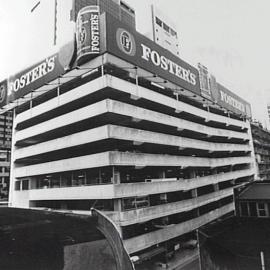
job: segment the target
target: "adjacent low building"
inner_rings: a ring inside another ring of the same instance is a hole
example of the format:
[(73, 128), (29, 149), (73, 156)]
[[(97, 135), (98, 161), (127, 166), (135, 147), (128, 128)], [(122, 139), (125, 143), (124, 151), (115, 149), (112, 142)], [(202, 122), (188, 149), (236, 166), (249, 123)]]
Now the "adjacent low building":
[(258, 181), (248, 185), (244, 189), (240, 189), (236, 194), (236, 212), (239, 216), (243, 217), (264, 218), (270, 218), (270, 181)]
[(270, 233), (269, 229), (270, 223), (270, 181), (255, 181), (235, 188), (234, 192), (236, 213), (235, 215), (227, 218), (212, 222), (202, 227), (198, 230), (200, 258), (200, 268), (203, 270), (213, 269), (230, 270), (238, 269), (239, 270), (268, 268), (270, 263), (270, 247), (268, 239)]
[[(250, 126), (243, 111), (248, 104), (218, 84), (213, 93), (213, 100), (209, 100), (201, 96), (198, 70), (108, 14), (102, 14), (100, 20), (101, 37), (100, 52), (80, 65), (75, 65), (67, 72), (47, 83), (40, 84), (29, 100), (15, 109), (11, 183), (10, 206), (29, 208), (49, 208), (73, 211), (88, 214), (92, 206), (102, 211), (115, 223), (129, 254), (136, 255), (163, 247), (162, 251), (174, 251), (179, 247), (183, 237), (194, 232), (197, 228), (222, 216), (231, 214), (234, 210), (233, 195), (233, 188), (237, 185), (253, 180), (255, 171), (253, 149)], [(222, 100), (220, 91), (226, 92), (226, 98)]]
[(208, 224), (200, 229), (198, 233), (199, 237), (200, 261), (200, 269), (204, 270), (213, 269), (217, 269), (224, 270), (228, 269), (233, 270), (242, 270), (265, 269), (269, 268), (270, 260), (270, 247), (268, 239), (270, 233), (269, 229), (270, 225), (270, 220), (263, 218), (240, 218), (236, 216)]

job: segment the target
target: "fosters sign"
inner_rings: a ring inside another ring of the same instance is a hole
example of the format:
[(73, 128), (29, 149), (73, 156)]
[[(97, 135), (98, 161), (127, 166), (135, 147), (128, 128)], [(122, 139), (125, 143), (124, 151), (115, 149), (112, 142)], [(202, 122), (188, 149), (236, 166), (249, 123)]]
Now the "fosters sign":
[(55, 61), (57, 55), (53, 55), (53, 56), (47, 58), (41, 62), (34, 66), (24, 71), (9, 79), (9, 85), (8, 94), (9, 96), (13, 95), (14, 99), (18, 98), (22, 95), (27, 94), (28, 90), (29, 87), (34, 89), (34, 85), (41, 81), (52, 73), (56, 66)]
[(100, 54), (100, 25), (99, 18), (100, 20), (99, 11), (99, 6), (88, 6), (81, 9), (78, 14), (76, 25), (76, 29), (77, 51), (77, 63), (80, 64), (90, 59), (92, 55)]
[(251, 108), (250, 104), (220, 84), (216, 82), (216, 78), (212, 74), (208, 73), (208, 68), (199, 63), (198, 67), (200, 78), (201, 96), (202, 96), (215, 102), (222, 107), (228, 110), (237, 114), (245, 115), (251, 118)]
[(135, 30), (128, 27), (123, 27), (123, 24), (119, 21), (107, 14), (106, 19), (106, 27), (107, 51), (129, 62), (176, 84), (197, 94), (200, 94), (199, 79), (198, 70), (152, 41), (136, 32)]
[(226, 88), (222, 85), (218, 83), (217, 82), (217, 87), (215, 90), (216, 93), (213, 93), (213, 95), (220, 106), (238, 114), (247, 115), (245, 116), (251, 117), (251, 108), (250, 104), (243, 99), (233, 93)]
[(46, 58), (40, 62), (21, 72), (14, 75), (9, 78), (8, 83), (8, 101), (10, 102), (15, 100), (25, 95), (51, 81), (55, 79), (60, 75), (65, 73), (65, 69), (63, 65), (59, 60), (60, 59), (59, 54), (55, 54)]
[(7, 99), (1, 103), (1, 98), (0, 101), (0, 106), (4, 106), (4, 103), (11, 102), (17, 99), (22, 97), (47, 83), (51, 82), (66, 72), (69, 68), (74, 51), (74, 45), (72, 41), (61, 48), (59, 52), (52, 55), (22, 71), (8, 78), (8, 87), (4, 87), (1, 83), (0, 86), (3, 86), (1, 89), (7, 89)]
[[(78, 65), (90, 60), (94, 57), (107, 52), (137, 66), (142, 68), (194, 93), (210, 99), (216, 102), (222, 107), (237, 113), (245, 114), (251, 117), (251, 112), (250, 105), (242, 99), (221, 85), (216, 82), (213, 76), (209, 78), (207, 69), (203, 66), (199, 66), (202, 85), (202, 92), (200, 88), (200, 78), (198, 70), (170, 52), (144, 36), (120, 22), (109, 14), (103, 15), (106, 21), (100, 19), (99, 10), (99, 6), (87, 6), (79, 11), (76, 24), (76, 42), (77, 46), (76, 59)], [(38, 63), (23, 71), (9, 78), (8, 83), (6, 81), (0, 82), (0, 107), (25, 95), (62, 75), (69, 69), (73, 62), (74, 43), (73, 41), (60, 49), (59, 53), (46, 58)]]

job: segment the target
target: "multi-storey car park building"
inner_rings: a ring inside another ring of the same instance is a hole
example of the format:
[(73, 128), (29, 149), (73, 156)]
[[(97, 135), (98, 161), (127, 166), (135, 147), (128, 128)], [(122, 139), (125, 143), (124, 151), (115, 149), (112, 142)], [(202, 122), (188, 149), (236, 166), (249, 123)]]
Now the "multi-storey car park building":
[[(254, 155), (249, 122), (245, 120), (249, 113), (248, 104), (218, 83), (212, 84), (212, 100), (201, 96), (198, 70), (137, 32), (131, 27), (111, 16), (103, 13), (99, 16), (100, 36), (99, 52), (83, 63), (82, 58), (70, 66), (68, 71), (58, 70), (60, 56), (56, 55), (23, 72), (14, 76), (11, 89), (11, 100), (17, 97), (17, 104), (22, 104), (15, 108), (13, 135), (12, 165), (10, 195), (10, 206), (29, 208), (48, 208), (79, 211), (87, 214), (92, 207), (102, 210), (117, 226), (129, 254), (140, 254), (157, 248), (170, 250), (177, 249), (183, 236), (192, 232), (202, 225), (228, 214), (234, 212), (233, 195), (233, 187), (254, 178)], [(32, 92), (31, 82), (20, 87), (15, 78), (21, 79), (28, 74), (33, 79), (34, 70), (38, 70), (34, 81), (36, 90)], [(39, 74), (47, 62), (51, 64), (46, 73)]]

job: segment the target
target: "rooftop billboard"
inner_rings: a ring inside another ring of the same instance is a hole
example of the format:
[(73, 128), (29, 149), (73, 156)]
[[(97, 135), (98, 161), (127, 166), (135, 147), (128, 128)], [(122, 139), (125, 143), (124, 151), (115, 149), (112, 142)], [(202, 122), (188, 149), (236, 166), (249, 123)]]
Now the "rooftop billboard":
[(59, 62), (57, 54), (52, 55), (22, 71), (14, 75), (9, 78), (9, 90), (8, 88), (9, 101), (15, 100), (27, 94), (35, 89), (56, 78), (60, 75), (64, 73), (64, 69)]
[[(69, 67), (72, 58), (74, 53), (74, 42), (70, 42), (61, 48), (59, 52), (52, 55), (46, 58), (18, 73), (9, 77), (7, 81), (7, 99), (1, 103), (0, 99), (0, 106), (2, 107), (8, 103), (18, 99), (24, 96), (40, 87), (64, 74)], [(2, 88), (3, 83), (0, 83)]]
[(232, 92), (222, 85), (216, 81), (216, 78), (210, 73), (208, 72), (208, 68), (199, 63), (198, 66), (200, 80), (201, 96), (213, 101), (219, 105), (223, 108), (233, 113), (240, 114), (244, 116), (251, 117), (251, 108), (250, 104), (240, 97)]
[(118, 20), (107, 14), (106, 19), (106, 33), (110, 33), (106, 35), (107, 51), (116, 56), (163, 78), (163, 79), (167, 80), (196, 94), (200, 95), (199, 74), (197, 69), (146, 37), (137, 32), (133, 29), (122, 23)]
[(100, 26), (99, 19), (100, 21), (99, 10), (99, 6), (86, 6), (79, 11), (76, 23), (76, 29), (77, 59), (77, 63), (80, 64), (88, 61), (96, 55), (100, 54)]
[[(76, 30), (75, 34), (76, 38), (65, 46), (58, 52), (46, 58), (34, 65), (12, 76), (6, 81), (0, 82), (0, 106), (2, 107), (6, 104), (22, 97), (62, 75), (75, 64), (79, 65), (97, 56), (107, 52), (120, 58), (151, 73), (171, 82), (180, 87), (190, 91), (195, 94), (209, 99), (226, 109), (234, 113), (246, 115), (251, 118), (251, 111), (250, 104), (220, 84), (216, 82), (215, 77), (208, 72), (207, 68), (201, 65), (198, 66), (199, 70), (184, 61), (172, 53), (136, 31), (134, 28), (130, 27), (109, 14), (103, 14), (100, 18), (98, 6), (90, 6), (82, 9), (79, 13)], [(77, 51), (73, 50), (76, 46)]]
[(232, 92), (222, 85), (218, 83), (217, 84), (217, 88), (215, 89), (211, 89), (212, 91), (212, 95), (217, 104), (224, 108), (237, 114), (241, 114), (245, 116), (251, 117), (251, 108), (250, 104), (243, 99)]

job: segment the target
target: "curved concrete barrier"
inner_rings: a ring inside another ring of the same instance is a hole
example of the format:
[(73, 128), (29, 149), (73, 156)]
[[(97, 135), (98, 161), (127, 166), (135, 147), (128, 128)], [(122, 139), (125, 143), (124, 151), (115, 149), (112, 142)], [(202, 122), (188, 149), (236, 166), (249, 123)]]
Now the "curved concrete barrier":
[(70, 212), (59, 212), (48, 210), (39, 210), (12, 208), (0, 208), (0, 269), (19, 270), (83, 270), (87, 269), (96, 270), (135, 270), (124, 247), (116, 227), (97, 210), (92, 210), (93, 215), (81, 215)]

